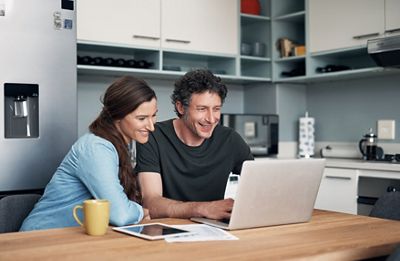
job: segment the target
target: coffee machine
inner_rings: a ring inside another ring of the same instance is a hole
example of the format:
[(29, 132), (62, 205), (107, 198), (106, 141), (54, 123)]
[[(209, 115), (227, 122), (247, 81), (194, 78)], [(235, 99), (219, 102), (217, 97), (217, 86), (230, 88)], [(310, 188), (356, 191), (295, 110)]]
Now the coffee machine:
[(224, 126), (232, 128), (241, 135), (245, 142), (249, 145), (251, 152), (254, 156), (275, 156), (278, 154), (279, 134), (279, 116), (274, 114), (252, 114), (246, 113), (242, 114), (232, 113), (234, 114), (224, 113), (221, 117), (220, 123)]

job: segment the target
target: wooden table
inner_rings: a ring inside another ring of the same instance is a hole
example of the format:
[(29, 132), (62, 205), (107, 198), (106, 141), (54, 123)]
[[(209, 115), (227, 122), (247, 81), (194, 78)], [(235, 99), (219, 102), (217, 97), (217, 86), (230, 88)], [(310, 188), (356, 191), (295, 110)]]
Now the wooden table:
[[(163, 240), (155, 241), (148, 241), (109, 230), (105, 236), (96, 237), (86, 235), (80, 227), (17, 233), (0, 234), (0, 260), (114, 260), (174, 260), (178, 261), (191, 260), (275, 260), (279, 259), (330, 260), (354, 260), (386, 255), (390, 254), (400, 242), (400, 222), (333, 212), (315, 210), (311, 222), (306, 223), (234, 231), (230, 232), (240, 239), (233, 241), (219, 241), (180, 243), (168, 243)], [(160, 219), (156, 221), (172, 224), (187, 224), (191, 221), (176, 219)]]

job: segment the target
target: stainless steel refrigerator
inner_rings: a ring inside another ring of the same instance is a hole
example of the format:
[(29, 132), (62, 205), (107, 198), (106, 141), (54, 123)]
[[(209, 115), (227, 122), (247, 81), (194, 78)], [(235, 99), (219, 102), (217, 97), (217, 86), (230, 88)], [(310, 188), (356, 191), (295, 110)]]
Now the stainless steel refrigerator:
[(77, 83), (76, 60), (76, 30), (74, 1), (48, 0), (0, 0), (0, 142), (0, 193), (5, 194), (14, 192), (43, 189), (50, 179), (59, 164), (77, 137)]

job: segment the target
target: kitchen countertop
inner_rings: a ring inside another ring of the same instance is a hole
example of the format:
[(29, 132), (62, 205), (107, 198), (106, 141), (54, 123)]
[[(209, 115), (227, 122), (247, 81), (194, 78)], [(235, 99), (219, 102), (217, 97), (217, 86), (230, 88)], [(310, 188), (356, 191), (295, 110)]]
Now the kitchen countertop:
[(359, 159), (348, 159), (330, 158), (326, 158), (326, 167), (343, 168), (355, 169), (372, 170), (393, 171), (400, 172), (400, 163), (396, 163), (374, 162), (366, 161)]

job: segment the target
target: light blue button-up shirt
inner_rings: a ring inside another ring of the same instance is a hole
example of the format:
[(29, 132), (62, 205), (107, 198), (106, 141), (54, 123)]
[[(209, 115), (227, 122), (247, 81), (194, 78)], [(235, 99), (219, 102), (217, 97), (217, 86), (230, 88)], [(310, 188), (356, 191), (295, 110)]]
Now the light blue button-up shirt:
[(107, 140), (90, 133), (83, 136), (74, 144), (60, 165), (46, 188), (43, 196), (26, 219), (24, 221), (20, 230), (23, 231), (44, 229), (76, 226), (80, 225), (74, 220), (72, 212), (75, 205), (82, 204), (84, 200), (93, 198), (100, 199), (106, 199), (110, 201), (110, 223), (116, 226), (120, 226), (137, 223), (143, 218), (143, 208), (138, 204), (130, 200), (124, 192), (118, 177), (119, 166), (119, 160), (117, 152), (112, 143)]

